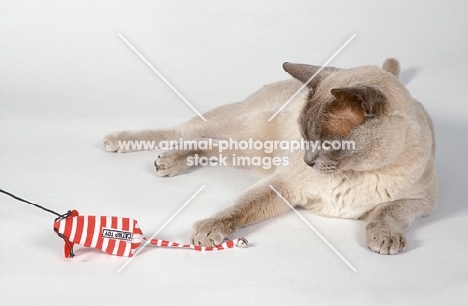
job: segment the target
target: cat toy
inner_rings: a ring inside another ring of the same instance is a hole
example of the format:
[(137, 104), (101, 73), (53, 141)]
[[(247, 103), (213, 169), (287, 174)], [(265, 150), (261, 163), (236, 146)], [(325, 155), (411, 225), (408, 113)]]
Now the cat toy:
[[(75, 210), (71, 210), (64, 214), (60, 214), (56, 212), (37, 204), (27, 201), (1, 189), (0, 192), (5, 194), (17, 200), (37, 207), (43, 210), (56, 215), (58, 217), (54, 220), (53, 229), (58, 236), (64, 240), (64, 255), (67, 259), (75, 256), (73, 249), (75, 244), (91, 248), (95, 248), (112, 255), (127, 257), (132, 257), (138, 247), (140, 247), (141, 243), (148, 240), (143, 234), (136, 220), (124, 217), (106, 216), (85, 216), (81, 215)], [(181, 244), (167, 240), (155, 239), (150, 239), (149, 244), (161, 247), (186, 248), (198, 251), (217, 251), (236, 247), (245, 248), (248, 246), (248, 241), (244, 238), (238, 238), (236, 239), (227, 241), (214, 247), (204, 247), (188, 244)]]

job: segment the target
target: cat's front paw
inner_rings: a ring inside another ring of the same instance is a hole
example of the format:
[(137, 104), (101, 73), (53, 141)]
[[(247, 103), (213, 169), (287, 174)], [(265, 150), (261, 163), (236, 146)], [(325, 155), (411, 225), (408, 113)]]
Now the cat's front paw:
[(227, 238), (231, 239), (232, 232), (230, 226), (228, 222), (221, 219), (213, 218), (209, 218), (204, 220), (199, 221), (194, 224), (190, 238), (192, 244), (200, 246), (215, 246), (220, 244)]
[(369, 249), (380, 254), (385, 255), (392, 255), (404, 250), (406, 247), (407, 242), (405, 236), (399, 232), (393, 231), (389, 228), (378, 223), (370, 222), (366, 227), (366, 244)]

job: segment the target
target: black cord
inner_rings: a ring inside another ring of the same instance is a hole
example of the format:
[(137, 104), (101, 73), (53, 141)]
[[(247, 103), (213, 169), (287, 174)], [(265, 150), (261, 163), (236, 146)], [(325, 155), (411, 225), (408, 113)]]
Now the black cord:
[[(38, 204), (33, 203), (16, 196), (8, 192), (1, 189), (0, 188), (0, 192), (5, 194), (19, 201), (32, 205), (45, 211), (53, 214), (57, 216), (57, 217), (54, 222), (67, 218), (72, 214), (71, 210), (64, 214), (60, 214), (54, 211), (44, 207)], [(73, 251), (73, 244), (70, 242), (68, 238), (63, 235), (63, 234), (59, 233), (57, 229), (54, 229), (58, 236), (64, 240), (70, 254), (70, 256), (72, 259), (75, 255)]]
[(61, 219), (65, 217), (68, 213), (62, 215), (52, 210), (46, 208), (38, 204), (33, 203), (18, 197), (8, 192), (1, 189), (0, 188), (0, 192), (5, 194), (19, 201), (24, 202), (31, 205), (35, 206), (45, 211), (53, 214), (59, 217), (56, 219)]
[(59, 237), (63, 239), (66, 245), (67, 246), (70, 253), (70, 258), (73, 258), (75, 255), (73, 251), (73, 246), (69, 239), (62, 234), (60, 233), (56, 230), (54, 230), (57, 234)]

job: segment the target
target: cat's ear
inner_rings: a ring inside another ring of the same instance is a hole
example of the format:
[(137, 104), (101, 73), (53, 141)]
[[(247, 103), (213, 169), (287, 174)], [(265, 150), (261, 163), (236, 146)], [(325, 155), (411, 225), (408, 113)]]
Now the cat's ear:
[[(334, 96), (337, 102), (343, 105), (347, 105), (352, 107), (354, 111), (362, 112), (365, 117), (379, 116), (383, 112), (385, 104), (387, 100), (386, 96), (378, 89), (374, 87), (370, 86), (356, 86), (352, 87), (336, 88), (331, 90), (332, 95)], [(361, 108), (356, 108), (357, 104), (361, 106)]]
[(330, 91), (335, 99), (324, 106), (324, 114), (322, 124), (322, 133), (328, 137), (343, 137), (359, 125), (365, 122), (367, 118), (378, 116), (383, 113), (384, 108), (387, 99), (379, 89), (369, 86), (356, 86), (352, 87), (335, 88)]
[(330, 67), (325, 67), (321, 70), (322, 66), (318, 66), (303, 64), (298, 64), (286, 62), (283, 65), (283, 69), (295, 78), (304, 83), (308, 82), (314, 75), (314, 78), (306, 85), (314, 89), (315, 89), (320, 82), (327, 76), (333, 72), (341, 69)]

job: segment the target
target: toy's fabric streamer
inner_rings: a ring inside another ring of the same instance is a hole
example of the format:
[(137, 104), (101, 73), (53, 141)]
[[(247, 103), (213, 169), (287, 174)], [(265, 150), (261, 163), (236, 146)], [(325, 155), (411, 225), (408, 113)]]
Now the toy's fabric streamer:
[(150, 244), (162, 247), (171, 247), (184, 248), (188, 248), (199, 251), (214, 251), (238, 247), (244, 248), (248, 246), (248, 241), (244, 238), (239, 238), (227, 241), (219, 245), (213, 247), (209, 246), (208, 247), (204, 247), (188, 244), (180, 244), (166, 240), (154, 239), (150, 240)]

